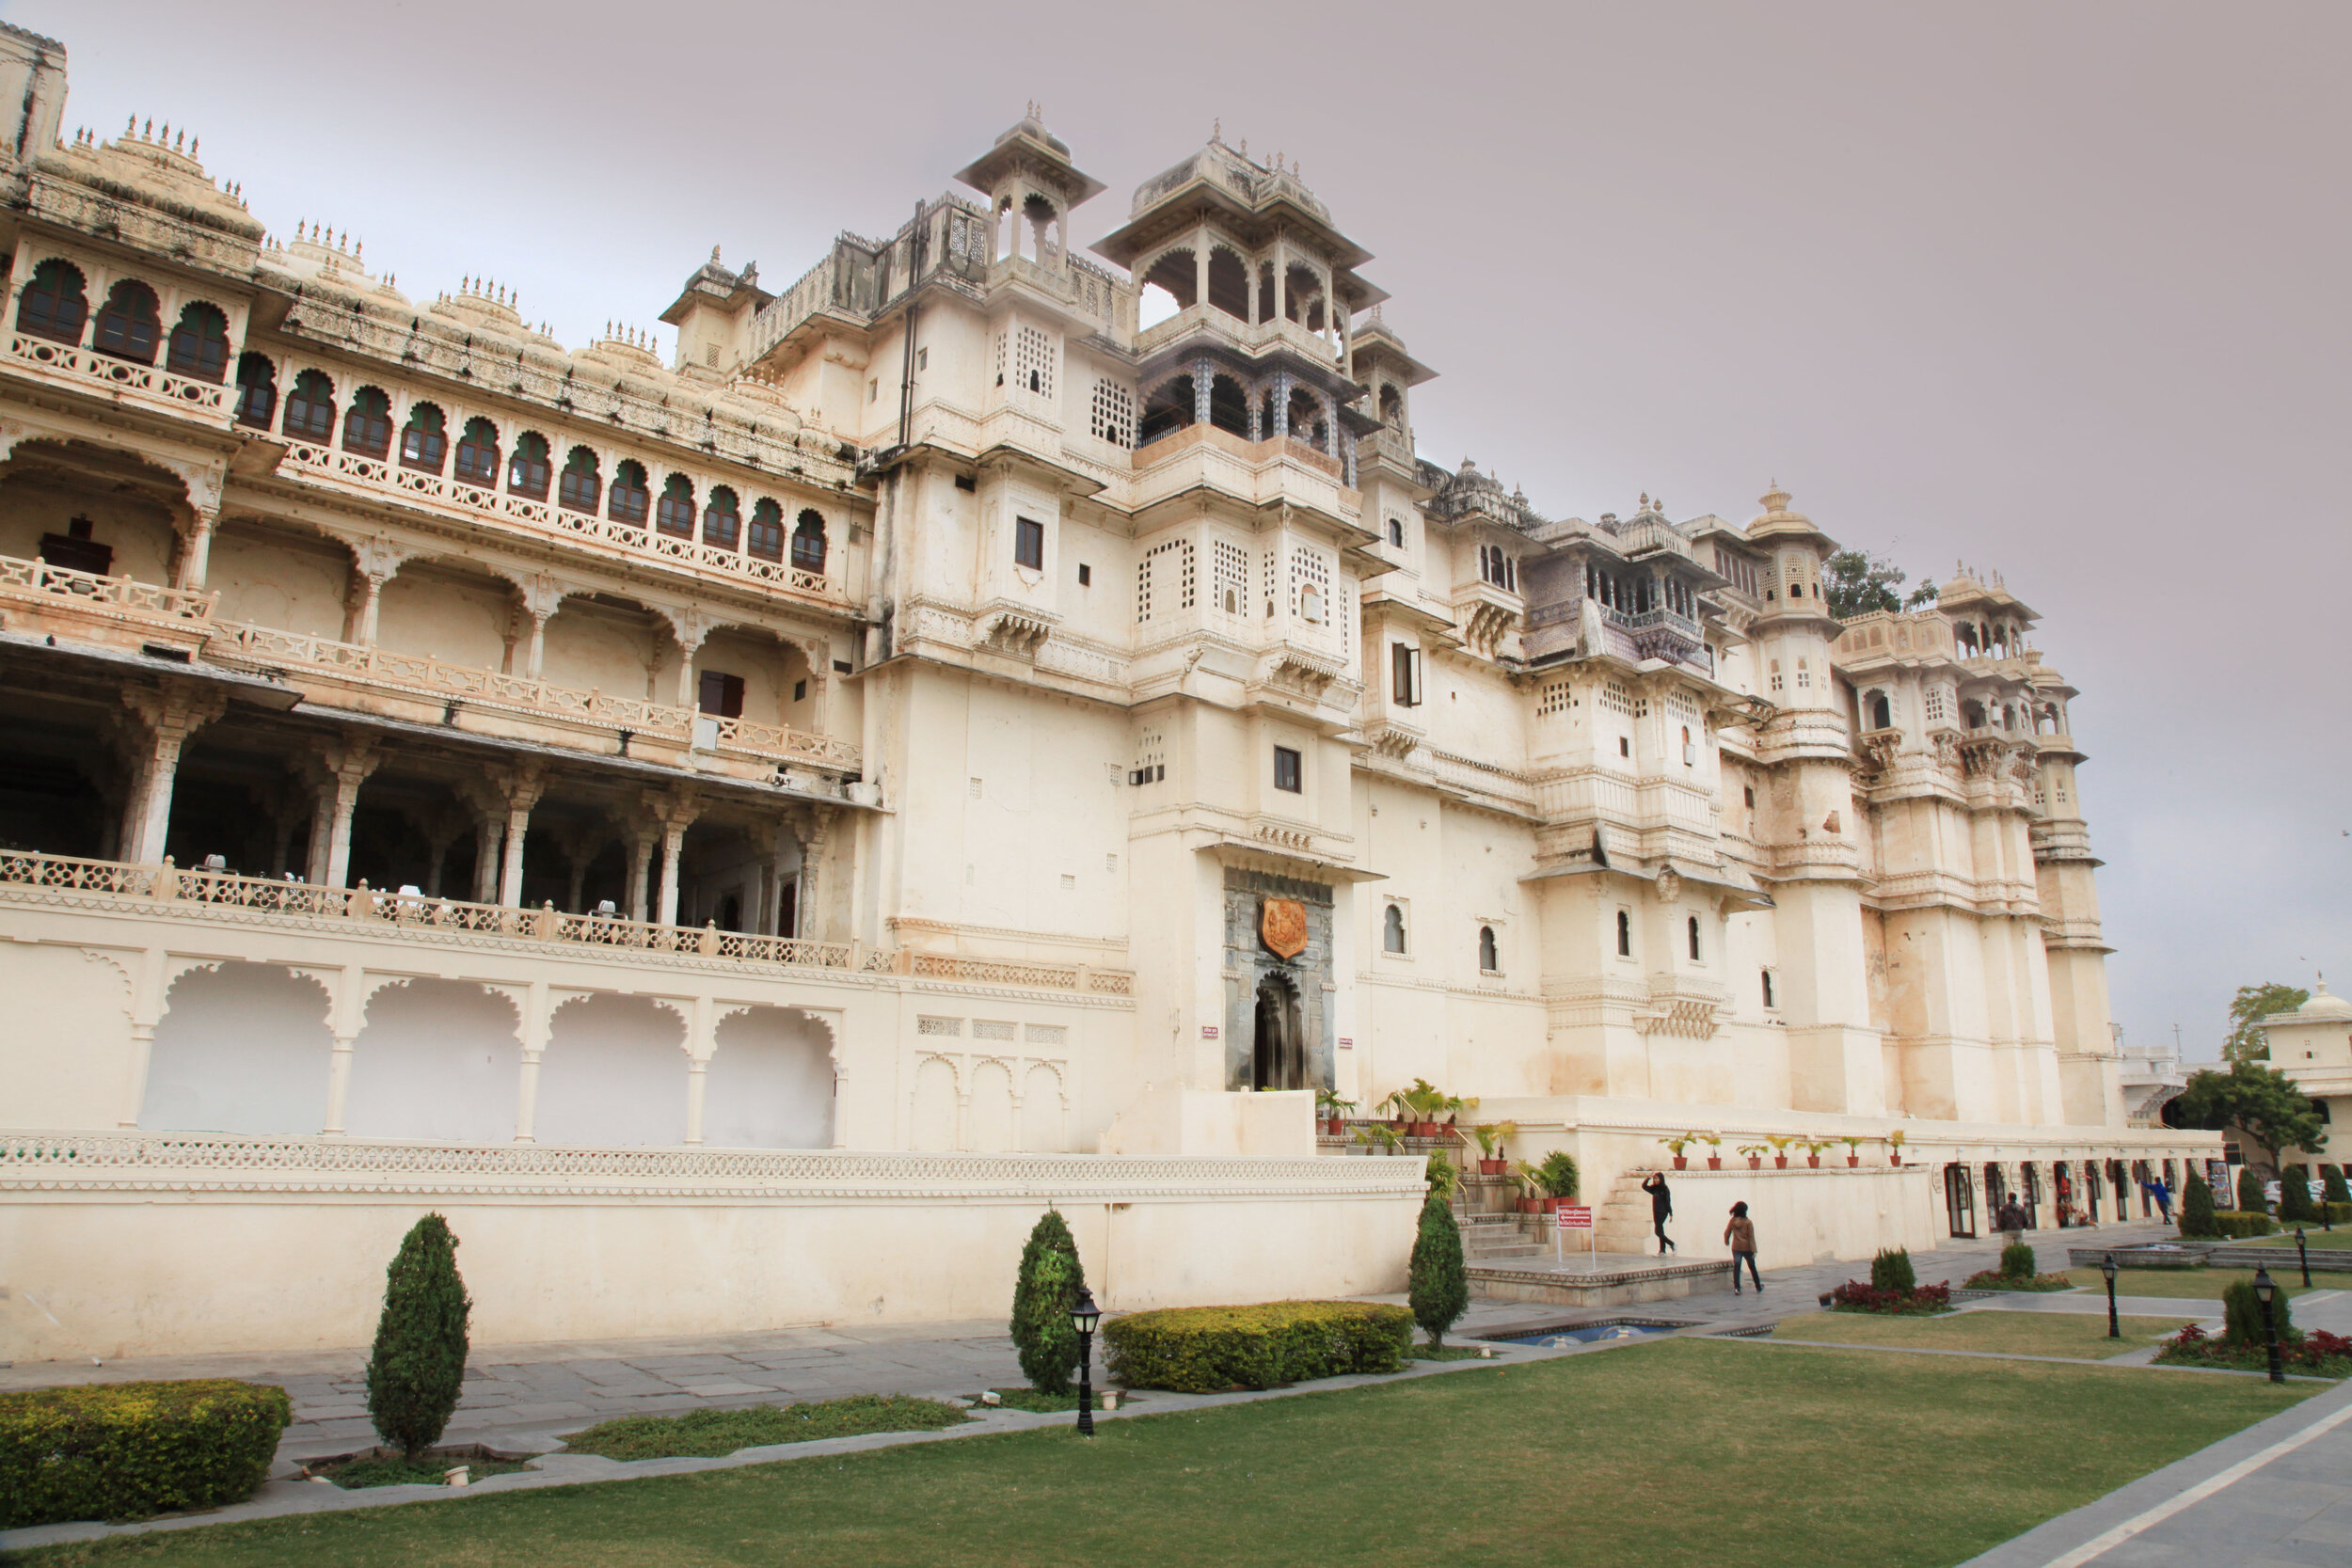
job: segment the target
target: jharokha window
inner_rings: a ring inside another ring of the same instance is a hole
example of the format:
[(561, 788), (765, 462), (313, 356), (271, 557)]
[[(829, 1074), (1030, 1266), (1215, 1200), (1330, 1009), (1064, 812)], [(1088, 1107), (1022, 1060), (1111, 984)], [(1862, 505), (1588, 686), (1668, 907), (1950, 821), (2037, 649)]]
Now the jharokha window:
[(455, 472), (460, 480), (485, 486), (496, 485), (500, 463), (497, 428), (486, 419), (476, 418), (469, 420), (456, 449)]
[(236, 422), (266, 431), (274, 416), (277, 399), (274, 366), (267, 357), (259, 354), (247, 353), (240, 356), (237, 372)]
[(304, 371), (298, 374), (286, 402), (282, 431), (286, 436), (322, 441), (328, 438), (333, 428), (334, 407), (332, 384), (321, 372)]
[(746, 545), (748, 554), (772, 562), (782, 560), (784, 540), (780, 505), (771, 499), (763, 498), (755, 505), (749, 522)]
[(444, 415), (437, 406), (429, 403), (419, 403), (414, 405), (402, 434), (400, 461), (404, 467), (438, 475), (441, 471), (447, 450)]
[(694, 528), (694, 498), (691, 483), (685, 476), (674, 473), (669, 477), (657, 505), (656, 525), (660, 532), (691, 540)]
[(356, 391), (343, 421), (342, 446), (345, 451), (379, 459), (388, 454), (390, 440), (389, 400), (381, 389), (370, 387)]
[(625, 460), (617, 466), (609, 495), (609, 516), (615, 522), (642, 527), (647, 516), (649, 499), (646, 471), (636, 461)]
[(167, 367), (173, 373), (216, 385), (224, 380), (227, 372), (229, 346), (226, 317), (216, 307), (199, 302), (185, 306), (168, 339)]
[(727, 551), (736, 549), (740, 533), (739, 502), (735, 492), (727, 486), (716, 486), (712, 491), (703, 517), (703, 543)]
[(585, 446), (576, 446), (569, 453), (559, 482), (559, 505), (564, 509), (593, 515), (597, 507), (601, 485), (600, 474), (596, 455)]
[(826, 571), (827, 545), (824, 518), (815, 509), (805, 509), (799, 514), (792, 540), (792, 564), (796, 569), (820, 575)]
[(154, 364), (161, 333), (157, 299), (151, 289), (131, 278), (116, 283), (99, 314), (92, 345), (102, 354), (143, 364)]
[(21, 300), (17, 327), (24, 333), (68, 343), (78, 343), (88, 316), (84, 277), (72, 264), (53, 258), (38, 264)]
[(545, 437), (534, 433), (526, 433), (517, 437), (508, 467), (508, 491), (532, 499), (545, 500), (548, 493), (550, 475), (549, 447)]

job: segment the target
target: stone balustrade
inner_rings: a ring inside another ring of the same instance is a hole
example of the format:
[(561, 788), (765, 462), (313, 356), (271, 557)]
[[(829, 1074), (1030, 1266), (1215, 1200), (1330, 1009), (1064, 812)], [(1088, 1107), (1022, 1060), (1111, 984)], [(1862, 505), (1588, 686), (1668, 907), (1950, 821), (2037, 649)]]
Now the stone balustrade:
[(38, 594), (45, 597), (32, 601), (44, 610), (59, 608), (57, 599), (62, 598), (65, 608), (84, 610), (112, 619), (124, 617), (177, 624), (210, 622), (218, 594), (185, 591), (120, 576), (102, 576), (54, 565), (40, 560), (0, 556), (0, 597), (18, 598)]
[(180, 375), (159, 368), (104, 355), (88, 348), (20, 332), (8, 335), (8, 356), (21, 368), (29, 367), (82, 390), (121, 396), (176, 413), (212, 416), (209, 422), (226, 424), (229, 411), (228, 390), (223, 385)]

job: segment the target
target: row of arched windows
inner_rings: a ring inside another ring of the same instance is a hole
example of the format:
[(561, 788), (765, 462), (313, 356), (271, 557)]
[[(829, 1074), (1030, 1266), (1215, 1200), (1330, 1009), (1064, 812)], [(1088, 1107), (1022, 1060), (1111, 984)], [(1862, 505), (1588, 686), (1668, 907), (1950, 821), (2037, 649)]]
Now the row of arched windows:
[[(168, 372), (218, 385), (226, 375), (229, 347), (227, 316), (219, 308), (200, 301), (186, 305), (167, 337), (162, 327), (159, 300), (151, 288), (135, 278), (116, 281), (98, 311), (89, 345), (96, 353), (152, 367), (161, 349)], [(55, 257), (38, 263), (20, 301), (16, 328), (25, 334), (79, 346), (90, 317), (85, 278), (78, 268)]]
[[(551, 444), (539, 432), (522, 432), (504, 453), (496, 423), (480, 416), (467, 420), (454, 448), (453, 476), (462, 483), (505, 492), (533, 501), (553, 498), (561, 509), (643, 529), (650, 515), (657, 532), (673, 538), (695, 539), (710, 546), (771, 561), (784, 561), (787, 536), (781, 504), (761, 497), (745, 518), (740, 499), (732, 487), (718, 484), (699, 499), (692, 480), (681, 473), (669, 474), (656, 497), (644, 466), (633, 460), (619, 461), (607, 483), (596, 452), (583, 444), (571, 448), (560, 471), (553, 468)], [(278, 428), (288, 437), (324, 443), (337, 440), (336, 394), (331, 379), (318, 370), (303, 370), (287, 393)], [(379, 388), (365, 386), (353, 392), (341, 419), (340, 449), (375, 461), (391, 459), (393, 442), (389, 396)], [(446, 416), (437, 404), (419, 400), (399, 433), (398, 464), (407, 469), (440, 475), (450, 456)], [(266, 356), (248, 352), (239, 359), (236, 421), (257, 429), (270, 429), (277, 404), (276, 368)], [(788, 535), (791, 566), (822, 575), (829, 549), (824, 518), (815, 508), (801, 510)]]

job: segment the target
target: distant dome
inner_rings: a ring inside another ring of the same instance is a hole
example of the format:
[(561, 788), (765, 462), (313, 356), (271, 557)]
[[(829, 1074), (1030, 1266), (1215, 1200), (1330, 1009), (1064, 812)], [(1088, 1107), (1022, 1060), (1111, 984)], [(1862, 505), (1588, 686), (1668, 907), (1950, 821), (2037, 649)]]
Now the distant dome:
[(1067, 144), (1052, 134), (1035, 113), (1031, 113), (995, 138), (995, 145), (1000, 146), (1019, 136), (1025, 135), (1043, 143), (1055, 151), (1066, 157), (1071, 153)]
[(2309, 1000), (2290, 1015), (2297, 1021), (2352, 1021), (2352, 1001), (2329, 993), (2323, 979), (2316, 981), (2314, 990)]

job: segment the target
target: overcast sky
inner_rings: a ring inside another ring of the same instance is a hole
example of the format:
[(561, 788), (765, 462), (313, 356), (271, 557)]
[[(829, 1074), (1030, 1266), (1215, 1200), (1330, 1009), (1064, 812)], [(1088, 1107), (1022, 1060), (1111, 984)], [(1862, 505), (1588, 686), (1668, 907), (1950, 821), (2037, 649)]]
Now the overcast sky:
[(1744, 522), (1775, 475), (1831, 535), (1941, 578), (1958, 559), (1993, 570), (2045, 617), (2035, 641), (2068, 680), (2106, 910), (2116, 1014), (2136, 1042), (2181, 1034), (2191, 1057), (2212, 1056), (2235, 987), (2329, 969), (2352, 989), (2352, 725), (2346, 722), (2347, 455), (2352, 6), (2301, 5), (1666, 6), (937, 5), (310, 3), (13, 0), (0, 13), (69, 46), (68, 123), (115, 135), (131, 113), (196, 131), (207, 164), (282, 238), (300, 218), (348, 230), (413, 298), (487, 274), (577, 347), (614, 318), (647, 327), (714, 244), (777, 289), (811, 266), (838, 229), (885, 235), (1036, 100), (1083, 167), (1111, 186), (1074, 220), (1082, 242), (1123, 221), (1133, 188), (1205, 141), (1215, 120), (1259, 156), (1281, 150), (1374, 260), (1389, 322), (1441, 376), (1414, 400), (1422, 452), (1450, 467), (1470, 454), (1553, 515), (1629, 513), (1645, 489), (1678, 518), (1711, 511)]

